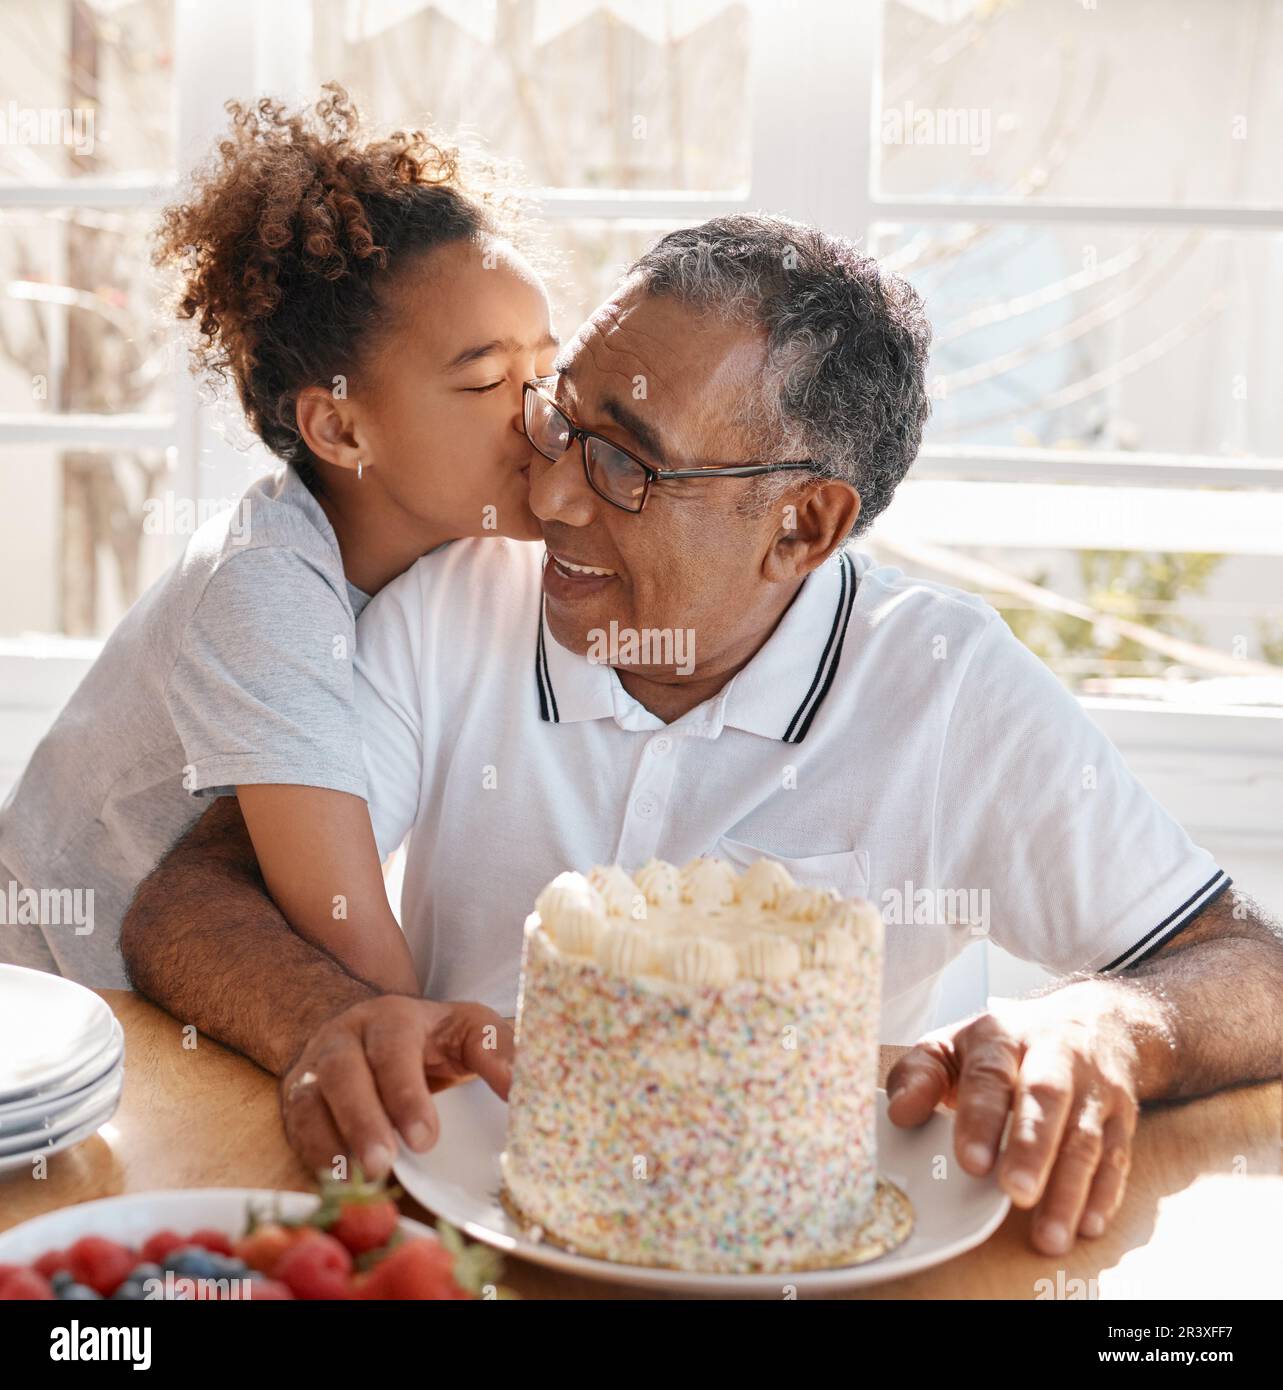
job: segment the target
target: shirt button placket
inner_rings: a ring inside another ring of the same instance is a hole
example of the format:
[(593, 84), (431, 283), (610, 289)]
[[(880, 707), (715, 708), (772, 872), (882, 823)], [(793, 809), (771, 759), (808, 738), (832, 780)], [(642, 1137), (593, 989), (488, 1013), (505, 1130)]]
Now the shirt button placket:
[(648, 741), (635, 778), (629, 792), (619, 850), (619, 863), (632, 872), (654, 856), (662, 834), (677, 767), (676, 741), (671, 735), (659, 734)]

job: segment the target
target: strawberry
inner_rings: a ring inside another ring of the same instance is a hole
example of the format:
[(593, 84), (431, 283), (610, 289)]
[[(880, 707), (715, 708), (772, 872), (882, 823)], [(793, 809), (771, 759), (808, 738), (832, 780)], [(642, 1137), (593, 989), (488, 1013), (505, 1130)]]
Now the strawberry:
[(308, 1219), (308, 1223), (333, 1235), (356, 1257), (385, 1247), (397, 1233), (400, 1218), (394, 1201), (401, 1191), (381, 1180), (367, 1181), (359, 1165), (354, 1165), (351, 1181), (322, 1180), (320, 1204)]
[(74, 1243), (67, 1251), (69, 1272), (75, 1282), (90, 1287), (105, 1298), (110, 1296), (128, 1275), (138, 1262), (137, 1256), (128, 1247), (100, 1236), (86, 1236)]
[(324, 1232), (310, 1231), (291, 1245), (276, 1262), (274, 1277), (287, 1286), (298, 1299), (345, 1299), (350, 1297), (349, 1282), (352, 1269), (352, 1257), (341, 1243)]
[[(69, 1268), (69, 1257), (66, 1250), (52, 1250), (47, 1252), (34, 1262), (32, 1268), (44, 1277), (50, 1280), (55, 1273)], [(9, 1267), (0, 1267), (2, 1269)]]
[(330, 1234), (340, 1241), (351, 1254), (358, 1255), (387, 1246), (398, 1226), (399, 1214), (394, 1201), (392, 1200), (342, 1202), (337, 1216), (328, 1228)]
[(233, 1244), (233, 1253), (250, 1267), (270, 1277), (275, 1275), (277, 1264), (281, 1257), (291, 1246), (308, 1233), (309, 1227), (286, 1227), (275, 1222), (268, 1222), (259, 1225)]
[(198, 1246), (208, 1251), (230, 1256), (233, 1252), (233, 1244), (231, 1239), (223, 1232), (209, 1228), (203, 1228), (192, 1233), (184, 1244)]
[(33, 1269), (17, 1268), (0, 1278), (0, 1301), (20, 1301), (53, 1300), (55, 1296), (49, 1281)]
[(172, 1230), (165, 1229), (155, 1233), (144, 1242), (140, 1252), (140, 1262), (161, 1264), (170, 1253), (188, 1244), (187, 1240)]
[(460, 1293), (452, 1275), (453, 1257), (436, 1239), (421, 1237), (406, 1240), (394, 1248), (358, 1281), (353, 1291), (355, 1297), (372, 1300), (439, 1300), (459, 1297)]

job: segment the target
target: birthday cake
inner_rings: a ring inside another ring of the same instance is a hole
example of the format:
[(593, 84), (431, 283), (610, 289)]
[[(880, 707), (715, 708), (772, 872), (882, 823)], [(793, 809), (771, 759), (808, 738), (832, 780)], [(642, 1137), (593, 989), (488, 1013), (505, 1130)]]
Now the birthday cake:
[(761, 859), (740, 875), (723, 861), (702, 857), (682, 869), (654, 859), (631, 876), (618, 866), (558, 875), (540, 894), (525, 926), (506, 1146), (501, 1159), (504, 1204), (527, 1232), (592, 1257), (625, 1263), (721, 1273), (827, 1268), (870, 1259), (903, 1239), (912, 1221), (906, 1197), (877, 1174), (875, 1125), (883, 927), (873, 904), (796, 884), (781, 864)]

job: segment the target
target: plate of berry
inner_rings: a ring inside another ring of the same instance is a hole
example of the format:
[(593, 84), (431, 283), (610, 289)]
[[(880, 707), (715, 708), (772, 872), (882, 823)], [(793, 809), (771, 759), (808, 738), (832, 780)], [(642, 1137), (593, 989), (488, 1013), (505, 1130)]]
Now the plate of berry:
[(130, 1301), (147, 1300), (459, 1300), (514, 1297), (497, 1283), (501, 1263), (493, 1249), (466, 1241), (444, 1221), (435, 1229), (401, 1215), (395, 1204), (397, 1190), (358, 1177), (351, 1182), (322, 1182), (320, 1193), (234, 1188), (158, 1191), (105, 1198), (48, 1212), (0, 1234), (0, 1300)]

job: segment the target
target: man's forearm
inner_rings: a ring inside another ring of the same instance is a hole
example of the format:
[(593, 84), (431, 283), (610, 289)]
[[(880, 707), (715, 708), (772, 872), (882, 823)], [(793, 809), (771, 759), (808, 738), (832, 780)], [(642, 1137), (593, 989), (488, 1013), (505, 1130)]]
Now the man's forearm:
[(197, 822), (139, 888), (122, 926), (121, 948), (133, 985), (183, 1022), (249, 1056), (272, 1073), (282, 1075), (319, 1024), (379, 991), (346, 973), (336, 961), (298, 936), (267, 895), (235, 797), (223, 797)]
[(1101, 991), (1099, 998), (1116, 1002), (1115, 1016), (1125, 1025), (1138, 1054), (1141, 1101), (1183, 1099), (1240, 1083), (1278, 1078), (1283, 1047), (1283, 933), (1248, 899), (1231, 888), (1149, 960), (1116, 976), (1075, 978), (1064, 987)]

